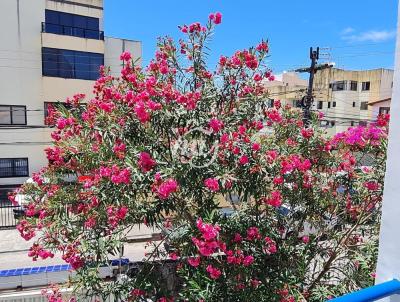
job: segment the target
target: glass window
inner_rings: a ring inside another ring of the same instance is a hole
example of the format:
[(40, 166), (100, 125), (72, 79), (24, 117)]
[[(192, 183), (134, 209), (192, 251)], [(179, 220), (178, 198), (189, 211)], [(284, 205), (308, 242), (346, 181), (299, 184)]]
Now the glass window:
[(356, 102), (352, 102), (352, 107), (355, 107), (356, 106)]
[(390, 112), (390, 107), (379, 107), (379, 114), (389, 114)]
[(369, 91), (370, 89), (370, 83), (369, 81), (367, 82), (362, 82), (362, 91)]
[(350, 90), (353, 91), (357, 91), (358, 82), (356, 81), (350, 81)]
[(333, 91), (337, 91), (346, 90), (347, 82), (345, 81), (338, 81), (333, 83), (332, 88)]
[(24, 106), (11, 106), (11, 109), (12, 121), (14, 125), (26, 125), (26, 107)]
[(60, 24), (59, 16), (60, 14), (59, 12), (50, 10), (46, 10), (45, 13), (45, 19), (46, 23), (56, 24)]
[(99, 19), (97, 18), (90, 17), (86, 17), (87, 19), (87, 24), (86, 28), (92, 30), (99, 31)]
[(0, 125), (26, 125), (26, 106), (1, 105), (0, 108)]
[(99, 66), (104, 64), (104, 54), (86, 52), (67, 50), (60, 49), (42, 48), (43, 68), (43, 76), (50, 76), (66, 78), (71, 78), (91, 80), (96, 80), (99, 76)]
[(332, 107), (336, 107), (336, 101), (333, 101), (332, 106)]
[(0, 125), (11, 125), (11, 106), (0, 106)]
[(18, 177), (29, 176), (28, 162), (28, 158), (0, 158), (0, 177)]
[(59, 62), (59, 73), (60, 77), (67, 78), (74, 78), (74, 51), (66, 50), (62, 50), (60, 51)]
[(360, 110), (368, 110), (368, 102), (361, 102), (360, 105)]
[(328, 102), (328, 108), (331, 108), (331, 102)]
[(95, 39), (104, 39), (102, 32), (99, 31), (99, 19), (97, 18), (73, 14), (50, 10), (46, 10), (45, 17), (45, 26), (43, 26), (44, 32), (66, 35)]
[(47, 48), (43, 48), (42, 51), (42, 74), (46, 76), (58, 76), (58, 61), (59, 53), (58, 49)]
[(322, 101), (318, 101), (317, 109), (323, 109), (323, 102)]

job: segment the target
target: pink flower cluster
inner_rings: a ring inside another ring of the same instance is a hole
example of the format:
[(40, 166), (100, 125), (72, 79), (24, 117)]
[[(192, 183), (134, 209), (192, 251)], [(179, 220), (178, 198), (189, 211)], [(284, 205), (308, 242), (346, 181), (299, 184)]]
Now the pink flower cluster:
[(209, 127), (214, 131), (212, 132), (216, 133), (223, 129), (224, 125), (224, 123), (216, 118), (212, 118), (209, 122)]
[(280, 207), (282, 203), (282, 196), (280, 192), (275, 190), (276, 191), (272, 191), (270, 197), (266, 198), (265, 198), (264, 202), (269, 205), (275, 207)]
[(157, 193), (160, 199), (165, 199), (169, 198), (170, 195), (178, 190), (178, 185), (177, 181), (171, 178), (170, 178), (160, 184), (157, 190)]
[(128, 212), (128, 208), (124, 206), (121, 207), (109, 206), (107, 208), (108, 221), (109, 225), (113, 228), (115, 228), (119, 225), (121, 221), (125, 219)]
[(206, 269), (207, 273), (208, 272), (211, 279), (217, 279), (221, 276), (222, 272), (218, 269), (212, 266), (213, 265), (208, 265)]
[(224, 250), (225, 249), (223, 244), (217, 240), (219, 234), (220, 228), (219, 226), (215, 226), (211, 224), (204, 224), (200, 217), (197, 221), (197, 227), (199, 231), (200, 231), (202, 235), (200, 239), (193, 236), (192, 241), (198, 249), (201, 255), (205, 256), (209, 256), (216, 252), (220, 248)]
[(214, 192), (218, 191), (220, 187), (219, 188), (219, 183), (217, 179), (215, 178), (208, 178), (204, 181), (204, 185), (211, 191)]
[(142, 172), (146, 173), (152, 170), (156, 165), (156, 163), (154, 159), (153, 160), (151, 156), (149, 153), (145, 152), (141, 152), (139, 155), (138, 165)]
[(38, 258), (39, 257), (43, 259), (51, 258), (55, 257), (53, 253), (49, 251), (44, 249), (43, 246), (40, 245), (36, 243), (32, 245), (33, 246), (29, 249), (28, 256), (31, 257), (32, 257), (33, 261), (36, 261)]
[(125, 168), (121, 169), (117, 165), (113, 165), (112, 167), (101, 166), (98, 173), (100, 177), (106, 178), (110, 179), (112, 183), (117, 184), (130, 184), (131, 180), (131, 173), (129, 168)]

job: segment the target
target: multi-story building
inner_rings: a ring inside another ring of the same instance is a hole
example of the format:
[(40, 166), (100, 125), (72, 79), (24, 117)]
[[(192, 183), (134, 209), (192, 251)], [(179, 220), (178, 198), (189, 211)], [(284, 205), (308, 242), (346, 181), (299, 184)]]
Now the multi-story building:
[(114, 74), (118, 74), (120, 70), (119, 54), (126, 50), (130, 51), (135, 59), (141, 59), (141, 42), (108, 37), (103, 33), (103, 0), (2, 0), (0, 5), (0, 86), (0, 205), (5, 202), (6, 192), (26, 181), (33, 172), (38, 171), (47, 163), (43, 149), (49, 145), (51, 130), (45, 126), (44, 120), (48, 102), (64, 101), (68, 97), (78, 93), (85, 93), (88, 100), (91, 96), (94, 80), (98, 78), (100, 65), (110, 66)]
[(291, 106), (297, 106), (298, 101), (305, 95), (308, 85), (308, 81), (303, 79), (299, 77), (297, 73), (291, 72), (284, 72), (284, 73), (276, 75), (274, 81), (264, 81), (264, 86), (268, 89), (269, 95), (271, 99), (277, 99), (281, 100), (282, 104), (286, 105), (287, 104)]
[(362, 125), (372, 121), (376, 118), (371, 105), (378, 101), (387, 99), (391, 97), (393, 78), (393, 70), (380, 68), (371, 70), (353, 71), (334, 68), (320, 70), (315, 74), (314, 85), (314, 108), (325, 113), (325, 125), (328, 129), (328, 133), (332, 134), (346, 130), (349, 126)]

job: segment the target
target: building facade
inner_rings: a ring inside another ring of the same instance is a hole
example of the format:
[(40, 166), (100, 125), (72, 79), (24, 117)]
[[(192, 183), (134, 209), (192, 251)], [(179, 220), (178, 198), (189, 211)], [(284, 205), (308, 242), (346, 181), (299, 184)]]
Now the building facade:
[(308, 81), (303, 79), (299, 77), (297, 73), (293, 72), (284, 72), (284, 73), (276, 75), (274, 81), (269, 81), (265, 80), (263, 84), (267, 89), (271, 99), (279, 99), (284, 105), (297, 106), (298, 101), (305, 95), (308, 85)]
[(320, 70), (315, 74), (314, 85), (314, 109), (321, 111), (325, 114), (324, 126), (328, 128), (328, 133), (332, 134), (346, 130), (349, 126), (364, 125), (376, 119), (376, 114), (374, 114), (371, 104), (380, 100), (384, 100), (391, 97), (393, 81), (393, 70), (380, 68), (371, 70), (353, 71), (334, 68)]
[(44, 149), (49, 145), (51, 129), (47, 128), (44, 122), (48, 103), (62, 101), (77, 93), (85, 93), (89, 100), (92, 94), (92, 87), (99, 74), (99, 65), (111, 66), (112, 74), (118, 75), (120, 70), (119, 55), (126, 50), (131, 52), (134, 59), (138, 59), (140, 65), (141, 51), (141, 43), (137, 41), (106, 37), (103, 30), (103, 0), (2, 0), (0, 6), (0, 21), (2, 30), (0, 34), (0, 204), (5, 203), (6, 192), (26, 181), (32, 173), (38, 171), (47, 164)]

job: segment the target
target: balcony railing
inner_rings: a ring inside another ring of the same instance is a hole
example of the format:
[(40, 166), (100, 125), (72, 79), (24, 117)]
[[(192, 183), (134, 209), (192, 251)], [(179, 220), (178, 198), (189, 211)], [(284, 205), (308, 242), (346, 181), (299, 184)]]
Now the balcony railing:
[(369, 302), (376, 301), (383, 298), (395, 295), (400, 294), (400, 281), (395, 279), (379, 284), (348, 294), (343, 296), (328, 301), (330, 302)]
[(85, 38), (89, 39), (104, 40), (104, 32), (102, 31), (88, 29), (63, 25), (50, 23), (46, 22), (42, 22), (42, 32), (45, 33), (49, 33), (63, 35), (78, 37)]

